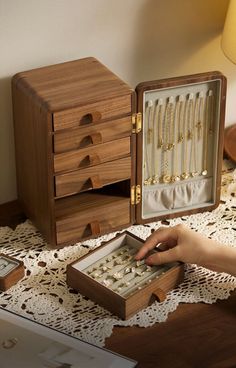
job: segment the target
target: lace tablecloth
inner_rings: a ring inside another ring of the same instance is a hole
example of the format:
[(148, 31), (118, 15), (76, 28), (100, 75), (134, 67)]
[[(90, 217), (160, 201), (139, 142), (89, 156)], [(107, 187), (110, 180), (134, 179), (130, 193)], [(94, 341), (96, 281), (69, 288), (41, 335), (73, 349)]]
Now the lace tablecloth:
[[(104, 345), (105, 339), (112, 334), (113, 326), (135, 326), (145, 327), (150, 326), (157, 322), (164, 322), (168, 317), (169, 313), (174, 311), (180, 303), (195, 303), (200, 302), (213, 303), (220, 299), (225, 299), (229, 297), (231, 291), (236, 288), (236, 278), (223, 273), (219, 274), (194, 265), (186, 265), (184, 282), (176, 289), (169, 293), (166, 300), (161, 303), (156, 302), (127, 321), (121, 320), (104, 309), (66, 286), (66, 266), (103, 242), (115, 236), (116, 233), (103, 236), (95, 240), (91, 240), (58, 250), (51, 250), (43, 240), (40, 234), (30, 222), (26, 221), (14, 230), (7, 227), (0, 228), (0, 236), (1, 252), (12, 256), (24, 261), (26, 272), (26, 277), (7, 291), (0, 294), (0, 306), (60, 331), (64, 332), (100, 346)], [(223, 175), (222, 182), (222, 193), (220, 206), (214, 211), (168, 220), (166, 224), (174, 225), (182, 223), (196, 230), (229, 246), (236, 246), (235, 238), (236, 232), (236, 171), (232, 171)], [(161, 226), (161, 221), (144, 225), (132, 226), (127, 230), (144, 239), (154, 230)]]

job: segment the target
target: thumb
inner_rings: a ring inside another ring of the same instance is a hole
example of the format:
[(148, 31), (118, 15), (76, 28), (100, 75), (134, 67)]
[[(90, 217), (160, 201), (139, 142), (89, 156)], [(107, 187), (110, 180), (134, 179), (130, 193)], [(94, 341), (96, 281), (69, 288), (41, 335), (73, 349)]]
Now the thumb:
[(146, 263), (149, 265), (159, 265), (176, 261), (180, 261), (178, 253), (178, 246), (175, 247), (166, 251), (158, 252), (157, 252), (154, 254), (153, 254), (146, 259)]

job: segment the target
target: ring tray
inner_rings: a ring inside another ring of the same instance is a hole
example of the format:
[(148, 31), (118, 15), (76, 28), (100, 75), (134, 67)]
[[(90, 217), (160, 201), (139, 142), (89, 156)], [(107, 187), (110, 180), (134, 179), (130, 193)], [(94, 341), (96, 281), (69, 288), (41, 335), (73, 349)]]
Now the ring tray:
[(166, 298), (166, 293), (174, 288), (183, 280), (184, 274), (184, 264), (177, 262), (160, 266), (150, 266), (146, 265), (145, 260), (137, 261), (133, 258), (144, 242), (143, 240), (130, 233), (125, 231), (102, 246), (69, 265), (67, 269), (67, 284), (95, 302), (101, 305), (118, 316), (123, 319), (127, 319), (156, 300), (162, 301)]

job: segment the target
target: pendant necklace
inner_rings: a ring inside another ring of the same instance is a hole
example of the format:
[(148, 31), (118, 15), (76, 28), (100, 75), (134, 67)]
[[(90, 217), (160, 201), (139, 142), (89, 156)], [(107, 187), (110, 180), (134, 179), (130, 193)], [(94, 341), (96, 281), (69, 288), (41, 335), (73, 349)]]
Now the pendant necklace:
[(150, 170), (150, 163), (151, 157), (149, 157), (149, 147), (151, 142), (151, 138), (153, 133), (153, 101), (151, 100), (149, 100), (146, 109), (146, 113), (145, 115), (147, 119), (145, 139), (145, 161), (144, 166), (145, 176), (144, 185), (150, 185), (152, 180)]

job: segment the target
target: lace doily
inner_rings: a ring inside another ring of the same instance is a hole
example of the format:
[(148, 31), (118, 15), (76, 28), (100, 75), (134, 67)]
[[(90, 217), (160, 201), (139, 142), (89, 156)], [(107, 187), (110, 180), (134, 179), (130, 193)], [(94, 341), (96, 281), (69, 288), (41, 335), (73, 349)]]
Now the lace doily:
[[(121, 320), (93, 302), (67, 287), (66, 280), (66, 266), (97, 246), (115, 236), (115, 233), (57, 250), (51, 250), (45, 243), (40, 234), (30, 222), (26, 221), (14, 230), (7, 227), (0, 228), (0, 236), (1, 252), (23, 260), (26, 268), (26, 276), (9, 290), (0, 294), (0, 305), (7, 309), (63, 332), (101, 346), (105, 344), (105, 339), (112, 334), (113, 326), (133, 326), (148, 327), (157, 322), (165, 322), (170, 312), (174, 311), (180, 303), (195, 303), (200, 302), (213, 303), (220, 299), (225, 299), (229, 297), (231, 291), (236, 288), (236, 278), (223, 273), (219, 274), (194, 265), (186, 265), (184, 282), (176, 289), (169, 293), (165, 301), (161, 303), (154, 302), (152, 305), (138, 313), (126, 322)], [(221, 205), (214, 211), (168, 220), (164, 224), (174, 225), (182, 223), (196, 230), (229, 246), (236, 246), (235, 238), (236, 230), (236, 171), (223, 175)], [(164, 223), (156, 222), (145, 225), (132, 226), (127, 230), (144, 239)]]

